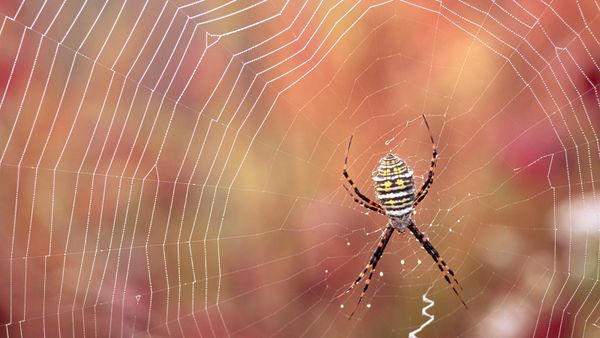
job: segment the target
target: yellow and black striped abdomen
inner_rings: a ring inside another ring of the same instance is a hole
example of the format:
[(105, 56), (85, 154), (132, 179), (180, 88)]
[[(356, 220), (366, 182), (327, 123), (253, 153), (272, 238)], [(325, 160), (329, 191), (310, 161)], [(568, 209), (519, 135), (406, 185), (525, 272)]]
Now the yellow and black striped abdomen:
[(397, 155), (389, 153), (379, 161), (379, 165), (374, 173), (372, 178), (374, 182), (377, 197), (385, 210), (387, 215), (397, 217), (408, 215), (413, 212), (413, 204), (415, 200), (415, 192), (414, 185), (413, 170), (406, 165)]

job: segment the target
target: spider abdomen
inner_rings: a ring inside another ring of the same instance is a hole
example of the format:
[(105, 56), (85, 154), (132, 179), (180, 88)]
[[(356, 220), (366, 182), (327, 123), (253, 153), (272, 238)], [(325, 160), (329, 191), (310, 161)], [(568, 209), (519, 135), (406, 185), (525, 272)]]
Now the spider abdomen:
[(379, 165), (373, 173), (373, 179), (377, 197), (381, 204), (387, 215), (395, 217), (401, 217), (412, 213), (415, 200), (415, 195), (413, 171), (406, 163), (395, 154), (389, 153), (379, 161)]

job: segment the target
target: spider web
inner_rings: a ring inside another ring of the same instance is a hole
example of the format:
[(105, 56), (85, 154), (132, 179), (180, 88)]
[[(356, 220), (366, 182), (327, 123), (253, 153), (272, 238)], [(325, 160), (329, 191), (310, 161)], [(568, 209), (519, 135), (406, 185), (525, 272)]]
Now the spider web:
[[(2, 263), (1, 322), (6, 336), (325, 336), (537, 336), (595, 336), (600, 334), (600, 218), (596, 189), (600, 148), (596, 130), (600, 114), (599, 2), (433, 1), (128, 1), (3, 1), (0, 5), (0, 158)], [(335, 300), (365, 265), (387, 220), (364, 211), (343, 190), (341, 172), (348, 138), (354, 134), (348, 170), (362, 191), (373, 197), (369, 173), (388, 150), (398, 154), (415, 169), (419, 185), (428, 168), (432, 149), (420, 114), (426, 114), (440, 152), (436, 180), (414, 218), (457, 274), (470, 310), (464, 310), (429, 258), (410, 234), (394, 234), (366, 296), (351, 322), (346, 320), (363, 286)]]

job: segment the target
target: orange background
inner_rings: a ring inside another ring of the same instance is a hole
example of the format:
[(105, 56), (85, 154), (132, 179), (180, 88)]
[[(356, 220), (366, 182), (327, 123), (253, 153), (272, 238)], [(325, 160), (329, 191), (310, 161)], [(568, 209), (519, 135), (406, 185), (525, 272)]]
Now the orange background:
[[(599, 335), (598, 200), (596, 190), (600, 149), (597, 135), (600, 100), (597, 87), (600, 77), (599, 8), (591, 1), (542, 3), (437, 1), (254, 1), (185, 3), (180, 1), (25, 3), (7, 1), (0, 4), (2, 23), (0, 30), (0, 212), (2, 288), (0, 306), (2, 334), (32, 336), (124, 336), (149, 334), (155, 336), (405, 336), (428, 319), (421, 314), (424, 293), (436, 303), (429, 311), (436, 319), (418, 336), (443, 337), (497, 337)], [(435, 184), (414, 217), (461, 280), (469, 310), (463, 309), (431, 261), (408, 232), (393, 236), (366, 296), (351, 322), (346, 319), (363, 285), (351, 294), (334, 300), (364, 266), (387, 219), (366, 212), (346, 195), (341, 174), (347, 141), (354, 134), (348, 172), (366, 194), (374, 196), (369, 175), (385, 152), (394, 151), (415, 169), (419, 185), (429, 165), (431, 146), (420, 114), (426, 114), (440, 152)]]

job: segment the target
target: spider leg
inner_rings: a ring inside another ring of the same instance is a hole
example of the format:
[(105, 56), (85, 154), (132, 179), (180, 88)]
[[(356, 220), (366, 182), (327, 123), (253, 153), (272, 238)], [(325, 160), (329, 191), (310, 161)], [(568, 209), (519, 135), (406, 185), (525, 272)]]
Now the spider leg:
[[(455, 283), (462, 291), (462, 287), (456, 278), (454, 272), (441, 257), (438, 252), (433, 246), (429, 240), (417, 227), (412, 221), (408, 226), (408, 228), (413, 234), (421, 244), (426, 251), (433, 259), (437, 265), (442, 274), (442, 275), (458, 297), (467, 310), (468, 307), (460, 294), (456, 288)], [(447, 276), (452, 275), (452, 280)]]
[(430, 139), (432, 143), (432, 157), (430, 167), (427, 174), (427, 177), (421, 188), (419, 190), (415, 197), (415, 201), (413, 204), (413, 208), (417, 206), (425, 197), (429, 191), (429, 189), (434, 180), (435, 168), (436, 168), (438, 152), (437, 154), (437, 147), (432, 135), (429, 125), (424, 115), (422, 115), (429, 134)]
[(350, 315), (348, 319), (351, 319), (358, 307), (367, 291), (370, 284), (371, 279), (377, 265), (391, 237), (394, 232), (394, 227), (388, 226), (385, 230), (369, 262), (364, 269), (350, 286), (350, 287), (335, 298), (338, 298), (347, 293), (351, 291), (355, 286), (359, 284), (360, 280), (369, 272), (369, 276), (365, 281), (365, 285), (358, 301), (355, 307)]
[(393, 229), (389, 225), (381, 236), (380, 240), (376, 249), (372, 255), (369, 262), (351, 285), (343, 292), (335, 297), (338, 298), (351, 291), (360, 281), (366, 274), (369, 269), (374, 265), (372, 264), (377, 264), (377, 262), (380, 258), (387, 243), (391, 237), (393, 233)]
[(343, 186), (356, 203), (357, 203), (365, 208), (376, 212), (380, 214), (385, 215), (385, 213), (381, 208), (377, 208), (369, 204), (367, 204), (363, 201), (357, 198), (348, 187), (345, 186), (347, 185), (343, 185)]
[(347, 169), (347, 162), (350, 148), (353, 136), (351, 136), (349, 142), (346, 152), (344, 163), (343, 175), (346, 180), (350, 185), (356, 195), (363, 201), (365, 205), (369, 205), (380, 210), (384, 209), (377, 203), (373, 201), (361, 192), (360, 191), (353, 181), (349, 176)]

